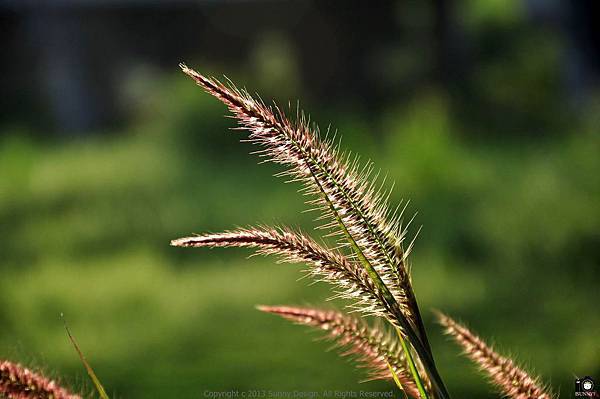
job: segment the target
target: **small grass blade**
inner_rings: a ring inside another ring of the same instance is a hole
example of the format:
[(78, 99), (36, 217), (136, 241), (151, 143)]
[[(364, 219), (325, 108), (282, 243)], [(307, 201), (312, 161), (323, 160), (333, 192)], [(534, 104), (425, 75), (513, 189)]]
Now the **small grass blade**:
[(404, 395), (404, 397), (405, 399), (409, 397), (408, 396), (401, 382), (394, 369), (390, 364), (391, 363), (387, 362), (387, 365), (393, 378), (393, 379), (397, 386)]
[(94, 371), (90, 365), (85, 358), (77, 343), (68, 326), (66, 322), (63, 317), (64, 326), (70, 341), (77, 352), (80, 359), (85, 367), (88, 374), (90, 378), (95, 386), (98, 393), (102, 399), (110, 399), (101, 383), (97, 377)]
[(398, 328), (396, 328), (400, 343), (406, 356), (407, 361), (411, 373), (417, 386), (421, 399), (429, 399), (429, 398), (425, 389), (422, 381), (420, 377), (410, 351), (410, 349), (402, 336), (402, 334)]

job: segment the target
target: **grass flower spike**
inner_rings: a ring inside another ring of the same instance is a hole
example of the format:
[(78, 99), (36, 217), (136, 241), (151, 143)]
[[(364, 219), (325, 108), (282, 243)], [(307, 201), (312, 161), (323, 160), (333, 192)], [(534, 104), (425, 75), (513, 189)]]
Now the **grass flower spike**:
[(53, 380), (51, 380), (38, 373), (36, 373), (18, 364), (7, 361), (0, 361), (0, 397), (4, 397), (12, 399), (82, 399), (79, 395), (73, 394), (61, 387)]
[(419, 376), (417, 370), (422, 367), (431, 382), (432, 390), (441, 399), (449, 397), (443, 382), (437, 371), (412, 286), (407, 260), (411, 245), (404, 251), (403, 244), (407, 231), (400, 224), (401, 213), (389, 211), (386, 201), (389, 194), (380, 189), (384, 182), (376, 183), (377, 175), (371, 179), (373, 168), (371, 163), (361, 166), (357, 158), (340, 152), (334, 139), (321, 138), (317, 127), (310, 124), (304, 114), (298, 111), (295, 121), (290, 121), (280, 108), (268, 105), (231, 85), (227, 86), (212, 78), (208, 78), (181, 64), (182, 70), (207, 92), (223, 102), (239, 122), (239, 128), (249, 132), (248, 140), (262, 148), (257, 153), (263, 158), (288, 167), (279, 175), (304, 183), (303, 191), (313, 199), (307, 202), (320, 213), (321, 228), (329, 231), (328, 235), (338, 237), (339, 246), (334, 250), (317, 245), (312, 239), (287, 229), (249, 229), (173, 240), (172, 245), (183, 246), (243, 246), (257, 248), (259, 253), (280, 255), (284, 261), (303, 262), (310, 264), (312, 274), (337, 285), (339, 295), (357, 300), (354, 307), (365, 314), (385, 317), (403, 337), (406, 350), (415, 352), (416, 362), (412, 362), (413, 354), (407, 353), (414, 379), (421, 391), (421, 396), (427, 396), (423, 389), (425, 376)]
[(512, 399), (551, 399), (552, 395), (545, 390), (540, 384), (538, 378), (532, 377), (523, 370), (515, 365), (511, 359), (502, 356), (497, 353), (480, 338), (464, 326), (458, 323), (451, 318), (439, 312), (438, 317), (440, 322), (445, 328), (448, 335), (452, 336), (457, 343), (463, 348), (465, 354), (473, 361), (479, 365), (480, 369), (490, 377), (491, 382), (501, 390), (503, 394)]
[(287, 228), (277, 228), (262, 227), (242, 229), (228, 232), (195, 236), (178, 239), (171, 242), (172, 246), (193, 247), (245, 247), (256, 248), (258, 254), (279, 256), (281, 262), (302, 263), (309, 265), (308, 273), (316, 279), (328, 282), (336, 286), (338, 290), (338, 296), (355, 301), (351, 308), (380, 314), (388, 311), (380, 305), (383, 300), (381, 293), (371, 280), (368, 274), (360, 264), (347, 258), (337, 251), (323, 247), (306, 235)]
[(390, 336), (378, 329), (368, 327), (362, 320), (345, 315), (339, 312), (305, 308), (282, 306), (259, 306), (258, 310), (279, 315), (298, 324), (306, 325), (326, 331), (329, 338), (336, 341), (336, 345), (345, 349), (341, 355), (355, 355), (363, 366), (369, 370), (369, 379), (393, 379), (392, 368), (402, 387), (408, 395), (414, 398), (420, 398), (419, 394), (408, 368), (405, 357), (394, 336)]
[[(374, 183), (370, 183), (368, 179), (372, 169), (371, 165), (360, 167), (357, 160), (351, 161), (335, 148), (335, 142), (321, 139), (316, 128), (312, 129), (304, 116), (299, 114), (296, 122), (291, 122), (279, 108), (266, 106), (263, 102), (254, 99), (246, 93), (234, 87), (228, 87), (213, 79), (207, 78), (182, 64), (182, 70), (208, 92), (226, 104), (237, 119), (241, 128), (250, 131), (249, 140), (264, 148), (257, 153), (266, 158), (289, 168), (282, 176), (288, 176), (293, 181), (304, 182), (307, 194), (314, 194), (314, 200), (309, 203), (323, 212), (321, 220), (327, 220), (322, 227), (332, 229), (344, 239), (339, 244), (352, 247), (351, 256), (357, 259), (364, 265), (379, 288), (388, 298), (386, 307), (399, 306), (401, 311), (396, 316), (417, 324), (410, 281), (405, 265), (407, 253), (399, 250), (404, 236), (397, 217), (390, 216), (384, 201), (384, 196), (377, 193)], [(400, 328), (405, 328), (406, 320), (395, 320)], [(388, 224), (389, 219), (396, 220)]]

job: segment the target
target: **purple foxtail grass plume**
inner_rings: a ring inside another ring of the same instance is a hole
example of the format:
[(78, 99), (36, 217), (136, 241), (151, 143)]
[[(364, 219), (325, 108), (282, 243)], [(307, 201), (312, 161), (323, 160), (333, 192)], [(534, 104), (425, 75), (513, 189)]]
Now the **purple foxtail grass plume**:
[(406, 233), (399, 223), (400, 215), (389, 212), (385, 203), (386, 195), (379, 193), (374, 182), (367, 180), (372, 173), (372, 164), (360, 166), (357, 158), (351, 159), (349, 155), (340, 154), (333, 140), (321, 140), (317, 128), (312, 129), (303, 114), (298, 114), (296, 122), (291, 122), (280, 108), (267, 106), (261, 101), (254, 99), (245, 92), (234, 87), (228, 87), (216, 80), (204, 76), (182, 64), (182, 70), (208, 92), (226, 104), (237, 119), (241, 128), (250, 131), (249, 141), (264, 147), (258, 153), (269, 160), (290, 167), (283, 175), (304, 183), (306, 193), (315, 195), (317, 199), (308, 202), (324, 213), (320, 220), (328, 220), (323, 227), (332, 229), (344, 238), (339, 245), (352, 247), (352, 255), (366, 267), (373, 280), (387, 296), (388, 307), (399, 307), (396, 318), (403, 317), (407, 320), (392, 320), (401, 328), (406, 328), (407, 322), (417, 329), (423, 340), (424, 335), (406, 264), (407, 251), (402, 250), (402, 242)]
[(514, 363), (511, 359), (500, 355), (489, 346), (480, 338), (463, 325), (458, 323), (448, 316), (438, 312), (438, 318), (441, 325), (445, 327), (447, 334), (453, 337), (456, 342), (463, 348), (464, 354), (477, 364), (481, 370), (489, 376), (492, 383), (496, 385), (502, 392), (506, 396), (513, 399), (551, 399), (553, 396), (544, 389), (541, 385), (538, 378), (533, 377), (517, 366)]
[[(407, 229), (401, 223), (402, 212), (390, 211), (386, 204), (389, 193), (382, 192), (376, 184), (377, 176), (370, 180), (374, 168), (370, 162), (361, 167), (357, 158), (340, 152), (334, 138), (321, 139), (318, 128), (311, 125), (303, 113), (297, 112), (295, 122), (290, 121), (278, 106), (268, 106), (232, 85), (226, 86), (213, 78), (208, 78), (181, 64), (182, 70), (210, 94), (222, 101), (238, 120), (240, 129), (249, 131), (248, 141), (263, 147), (257, 153), (268, 160), (286, 166), (287, 170), (279, 175), (304, 184), (304, 192), (314, 199), (307, 202), (322, 214), (318, 219), (324, 223), (321, 228), (329, 230), (331, 235), (339, 237), (339, 247), (345, 255), (331, 254), (337, 261), (327, 263), (328, 270), (323, 269), (322, 257), (329, 249), (321, 250), (311, 245), (309, 252), (292, 249), (276, 237), (275, 242), (247, 242), (248, 238), (239, 236), (237, 244), (227, 240), (232, 238), (231, 234), (198, 236), (193, 246), (211, 246), (238, 245), (246, 239), (244, 246), (258, 247), (261, 253), (278, 253), (288, 260), (303, 261), (316, 266), (319, 275), (342, 286), (342, 293), (358, 295), (359, 310), (366, 314), (384, 317), (393, 324), (415, 351), (440, 399), (450, 398), (437, 371), (412, 286), (407, 259), (412, 243), (404, 250), (403, 245)], [(174, 245), (191, 244), (192, 240), (175, 240)], [(299, 244), (306, 249), (306, 241), (300, 237)], [(365, 272), (357, 273), (359, 264)], [(252, 237), (260, 241), (265, 237)], [(315, 248), (319, 254), (314, 258)], [(331, 267), (336, 264), (336, 273)], [(420, 382), (418, 374), (415, 379)]]
[(36, 373), (18, 364), (7, 361), (0, 361), (0, 397), (6, 397), (10, 399), (81, 399), (81, 396), (69, 392), (65, 389), (61, 387), (53, 380), (51, 380), (38, 373)]
[(327, 332), (327, 337), (336, 341), (336, 346), (344, 349), (341, 356), (354, 355), (359, 363), (369, 371), (369, 380), (380, 379), (387, 379), (391, 380), (393, 376), (390, 368), (392, 368), (404, 390), (407, 394), (416, 399), (420, 398), (417, 388), (409, 372), (405, 357), (397, 341), (379, 329), (371, 328), (362, 320), (345, 315), (340, 312), (306, 308), (283, 306), (257, 306), (262, 311), (279, 315), (298, 324), (307, 325)]
[(183, 247), (245, 247), (256, 248), (258, 254), (279, 256), (282, 262), (299, 263), (304, 263), (309, 265), (308, 273), (317, 279), (331, 283), (338, 288), (337, 296), (356, 301), (350, 306), (354, 309), (368, 310), (375, 314), (385, 313), (386, 309), (382, 307), (381, 303), (384, 299), (380, 290), (371, 280), (367, 272), (357, 261), (349, 259), (337, 251), (321, 246), (311, 238), (299, 232), (294, 231), (288, 228), (254, 227), (221, 233), (200, 235), (178, 239), (171, 241), (171, 245)]

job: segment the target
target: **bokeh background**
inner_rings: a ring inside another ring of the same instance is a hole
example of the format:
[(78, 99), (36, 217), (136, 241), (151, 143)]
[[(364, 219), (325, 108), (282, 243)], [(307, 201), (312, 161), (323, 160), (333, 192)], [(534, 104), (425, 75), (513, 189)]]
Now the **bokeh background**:
[(460, 319), (545, 378), (564, 398), (572, 395), (574, 375), (600, 376), (600, 233), (600, 30), (597, 1), (474, 0), (432, 1), (318, 1), (2, 0), (0, 4), (0, 328), (0, 356), (38, 367), (88, 392), (93, 391), (63, 329), (62, 312), (108, 391), (116, 398), (199, 398), (207, 390), (391, 390), (390, 382), (357, 383), (364, 375), (304, 329), (253, 309), (254, 304), (323, 304), (330, 294), (329, 287), (301, 280), (301, 265), (276, 265), (273, 259), (245, 258), (249, 251), (170, 248), (168, 240), (195, 232), (218, 231), (242, 224), (283, 223), (310, 230), (314, 224), (294, 186), (271, 177), (278, 167), (258, 164), (248, 143), (239, 144), (240, 133), (227, 131), (235, 124), (218, 101), (205, 94), (178, 70), (180, 60), (208, 74), (223, 75), (267, 99), (301, 104), (323, 128), (330, 124), (343, 135), (343, 146), (373, 160), (397, 183), (391, 201), (410, 200), (409, 216), (418, 211), (411, 233), (423, 225), (412, 256), (415, 286), (442, 374), (455, 397), (481, 398), (498, 397), (439, 330), (430, 309), (441, 309)]

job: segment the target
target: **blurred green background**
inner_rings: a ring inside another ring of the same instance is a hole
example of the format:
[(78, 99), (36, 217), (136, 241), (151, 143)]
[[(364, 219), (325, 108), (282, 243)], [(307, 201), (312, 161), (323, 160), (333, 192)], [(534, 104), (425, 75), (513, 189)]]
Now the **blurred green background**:
[(280, 169), (273, 165), (258, 165), (241, 133), (227, 130), (235, 125), (219, 102), (200, 90), (177, 69), (181, 60), (205, 73), (223, 74), (267, 100), (296, 101), (324, 128), (330, 123), (343, 137), (342, 146), (373, 160), (396, 184), (390, 203), (409, 200), (408, 215), (418, 212), (411, 231), (423, 226), (412, 256), (414, 284), (440, 368), (454, 398), (498, 397), (474, 368), (441, 333), (430, 310), (436, 308), (456, 317), (539, 374), (565, 397), (571, 397), (574, 375), (600, 376), (600, 266), (600, 106), (597, 28), (592, 22), (593, 1), (565, 3), (515, 1), (383, 2), (370, 8), (359, 2), (263, 2), (57, 1), (38, 8), (31, 2), (0, 2), (4, 48), (0, 132), (0, 356), (38, 367), (88, 392), (93, 390), (63, 328), (62, 313), (108, 391), (116, 398), (199, 398), (207, 390), (391, 390), (391, 382), (357, 383), (365, 376), (306, 330), (255, 310), (254, 304), (323, 305), (330, 294), (329, 286), (300, 281), (302, 265), (281, 265), (243, 250), (202, 250), (171, 248), (168, 241), (195, 232), (216, 231), (255, 223), (295, 225), (309, 231), (315, 224), (295, 186), (270, 177)]

